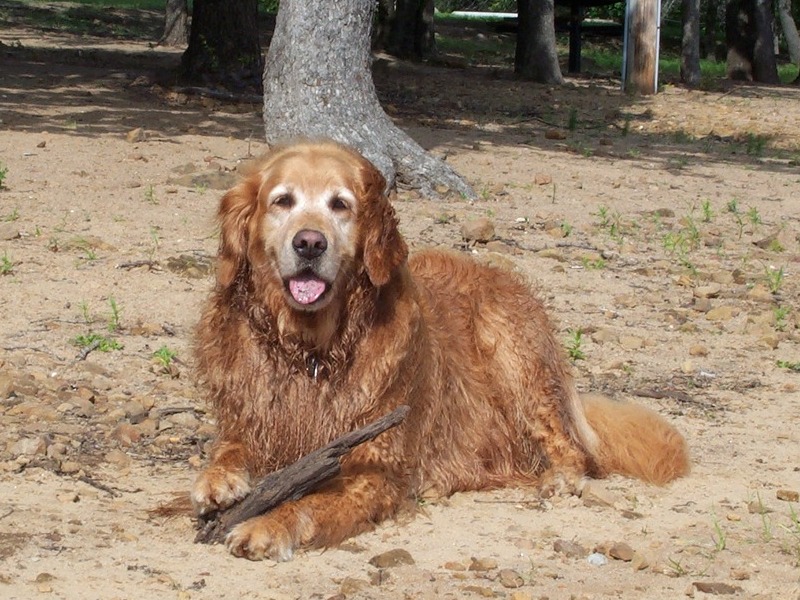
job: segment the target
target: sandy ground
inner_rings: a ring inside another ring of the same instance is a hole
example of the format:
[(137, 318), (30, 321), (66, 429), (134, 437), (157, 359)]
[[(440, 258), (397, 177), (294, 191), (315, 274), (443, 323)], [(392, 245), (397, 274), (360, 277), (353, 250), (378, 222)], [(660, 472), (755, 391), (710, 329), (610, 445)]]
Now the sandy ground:
[[(526, 489), (464, 494), (421, 507), (415, 518), (385, 524), (337, 549), (299, 554), (291, 563), (255, 563), (233, 558), (220, 546), (194, 545), (192, 520), (151, 518), (147, 511), (190, 485), (203, 463), (214, 423), (191, 379), (191, 337), (199, 306), (212, 285), (210, 266), (217, 244), (212, 212), (242, 161), (265, 150), (258, 106), (197, 98), (157, 84), (159, 69), (176, 61), (178, 55), (143, 44), (61, 36), (0, 28), (0, 160), (4, 175), (0, 204), (0, 594), (4, 598), (359, 598), (668, 599), (715, 594), (741, 598), (800, 599), (800, 416), (799, 367), (800, 97), (799, 89), (746, 87), (705, 94), (669, 87), (653, 99), (630, 99), (605, 80), (571, 80), (563, 90), (519, 83), (493, 69), (424, 70), (380, 60), (375, 77), (387, 111), (417, 140), (461, 171), (478, 191), (478, 200), (431, 201), (403, 192), (396, 201), (403, 231), (413, 248), (442, 244), (521, 271), (538, 285), (574, 358), (579, 387), (654, 407), (685, 433), (693, 452), (693, 474), (663, 489), (618, 477), (591, 483), (587, 494), (541, 502)], [(488, 244), (465, 242), (461, 227), (480, 217), (491, 220), (496, 238)], [(122, 347), (82, 355), (76, 340), (94, 334)]]

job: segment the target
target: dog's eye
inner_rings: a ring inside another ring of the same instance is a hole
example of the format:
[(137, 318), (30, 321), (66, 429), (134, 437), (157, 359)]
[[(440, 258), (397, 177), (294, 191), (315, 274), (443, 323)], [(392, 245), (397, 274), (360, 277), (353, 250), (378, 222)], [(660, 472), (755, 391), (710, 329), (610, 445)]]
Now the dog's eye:
[(292, 196), (288, 194), (284, 194), (275, 198), (272, 203), (275, 206), (286, 208), (290, 208), (294, 205), (294, 200)]
[(348, 206), (346, 202), (339, 197), (334, 197), (330, 202), (330, 208), (334, 211), (339, 211), (348, 210)]

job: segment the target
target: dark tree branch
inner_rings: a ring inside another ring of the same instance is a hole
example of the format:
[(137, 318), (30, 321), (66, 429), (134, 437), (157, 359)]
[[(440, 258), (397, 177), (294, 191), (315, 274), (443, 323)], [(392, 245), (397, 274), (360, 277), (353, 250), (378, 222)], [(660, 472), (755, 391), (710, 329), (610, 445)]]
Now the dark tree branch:
[(296, 500), (309, 493), (339, 473), (340, 469), (339, 458), (358, 445), (373, 439), (383, 432), (397, 425), (404, 420), (410, 409), (404, 405), (376, 421), (362, 428), (346, 434), (336, 439), (326, 446), (314, 451), (288, 466), (266, 476), (258, 482), (247, 496), (235, 505), (223, 511), (212, 513), (197, 533), (195, 542), (210, 543), (221, 543), (234, 526), (248, 519), (262, 514), (288, 500)]

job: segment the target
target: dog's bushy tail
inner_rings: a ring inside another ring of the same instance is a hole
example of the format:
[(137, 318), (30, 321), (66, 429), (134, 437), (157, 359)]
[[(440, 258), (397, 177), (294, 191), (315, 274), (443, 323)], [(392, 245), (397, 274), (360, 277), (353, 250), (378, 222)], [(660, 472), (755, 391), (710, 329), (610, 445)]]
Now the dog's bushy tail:
[(637, 405), (617, 402), (598, 394), (584, 394), (581, 398), (586, 418), (599, 439), (592, 452), (601, 476), (606, 474), (617, 473), (634, 477), (650, 483), (663, 485), (690, 472), (690, 459), (687, 445), (682, 435), (662, 417), (652, 410)]

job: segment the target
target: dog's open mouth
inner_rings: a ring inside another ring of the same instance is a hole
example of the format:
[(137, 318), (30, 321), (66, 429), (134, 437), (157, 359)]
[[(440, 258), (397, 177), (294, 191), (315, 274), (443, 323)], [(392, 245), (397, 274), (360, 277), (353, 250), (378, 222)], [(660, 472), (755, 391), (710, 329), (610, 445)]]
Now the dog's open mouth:
[(287, 285), (289, 292), (292, 297), (298, 304), (306, 306), (314, 304), (324, 296), (329, 287), (328, 283), (310, 272), (306, 272), (292, 277), (288, 280)]

